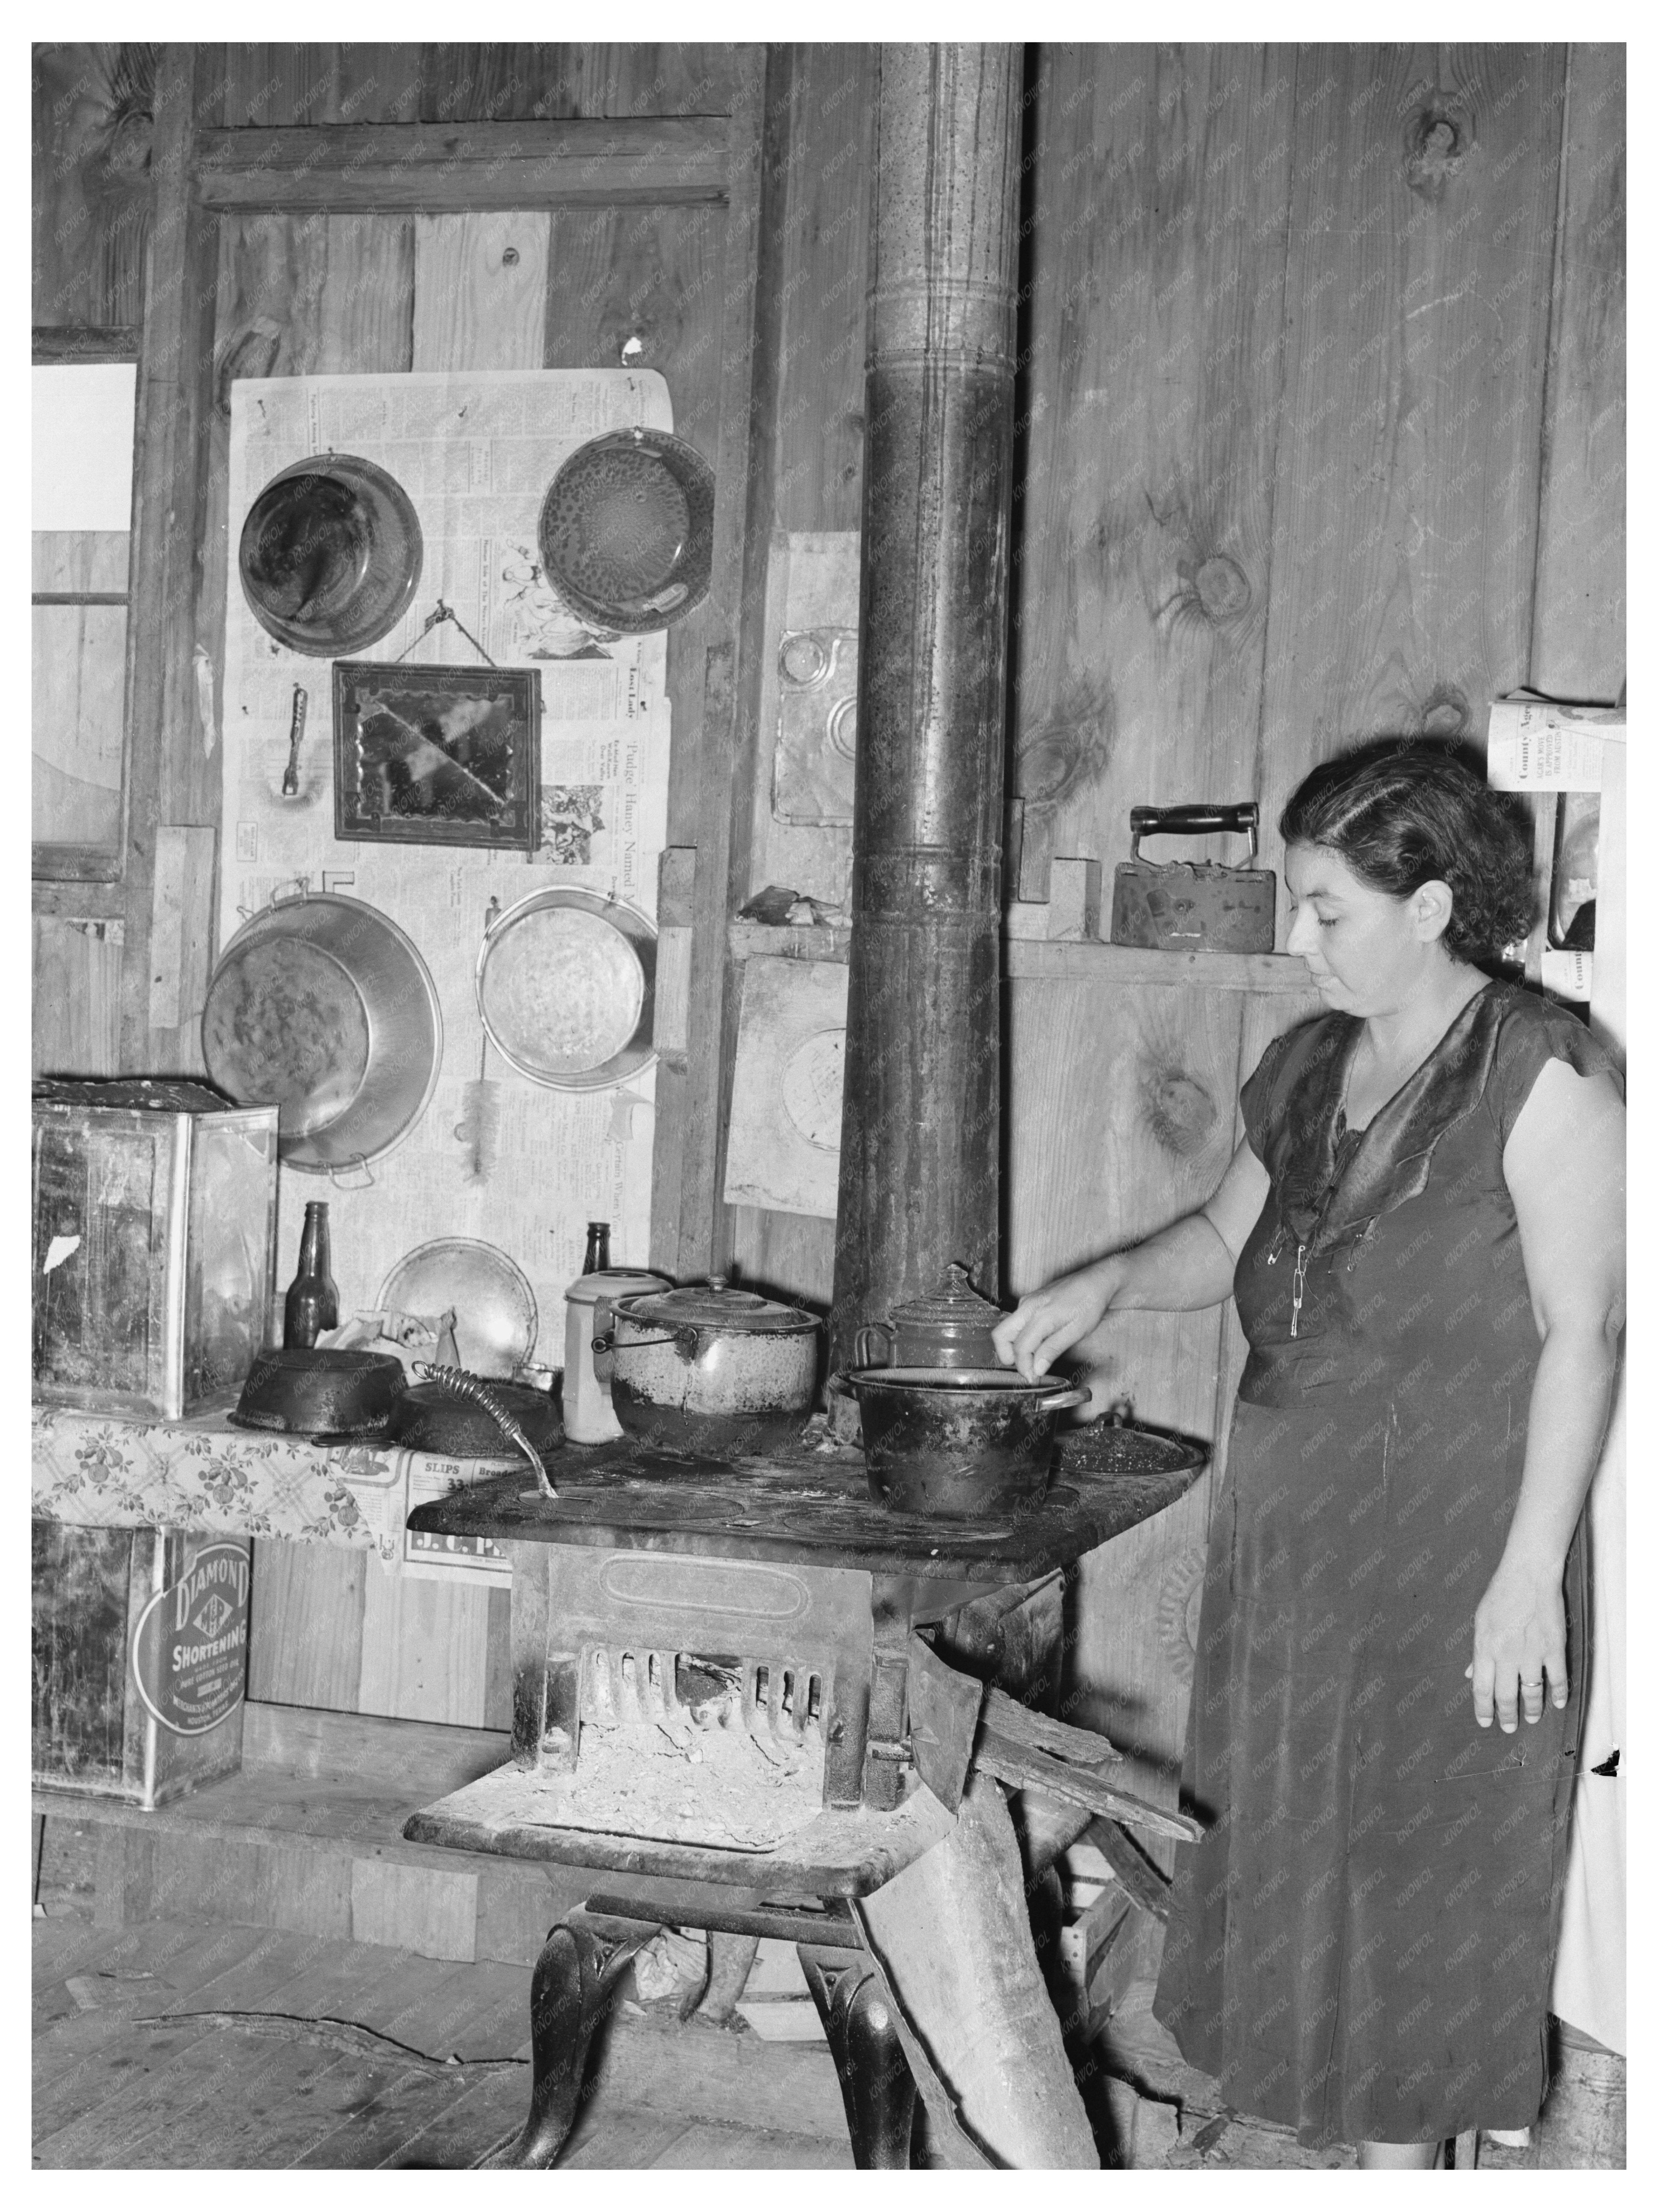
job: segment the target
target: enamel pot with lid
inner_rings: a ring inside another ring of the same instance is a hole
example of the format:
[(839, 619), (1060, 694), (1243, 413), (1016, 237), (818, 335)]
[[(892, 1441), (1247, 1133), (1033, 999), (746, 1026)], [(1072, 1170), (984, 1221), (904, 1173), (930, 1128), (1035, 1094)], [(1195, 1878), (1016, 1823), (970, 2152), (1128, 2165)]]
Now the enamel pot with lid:
[(859, 1366), (938, 1367), (954, 1370), (994, 1370), (999, 1364), (992, 1337), (993, 1329), (1005, 1317), (1001, 1310), (974, 1291), (966, 1267), (953, 1261), (948, 1267), (945, 1282), (934, 1292), (895, 1307), (888, 1320), (868, 1324), (856, 1332), (855, 1360)]
[(713, 1276), (706, 1284), (628, 1296), (597, 1310), (594, 1350), (610, 1373), (611, 1404), (625, 1433), (657, 1448), (688, 1455), (719, 1459), (762, 1455), (789, 1443), (804, 1431), (814, 1405), (822, 1323), (808, 1312), (728, 1285), (725, 1277)]

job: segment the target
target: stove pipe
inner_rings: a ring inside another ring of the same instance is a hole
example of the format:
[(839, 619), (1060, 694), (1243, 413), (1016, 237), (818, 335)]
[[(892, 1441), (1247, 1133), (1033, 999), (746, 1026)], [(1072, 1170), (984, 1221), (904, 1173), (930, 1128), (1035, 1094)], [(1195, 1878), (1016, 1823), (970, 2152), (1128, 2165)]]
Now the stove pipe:
[(1022, 52), (1018, 45), (933, 45), (880, 48), (866, 396), (850, 968), (830, 1358), (834, 1370), (854, 1364), (856, 1330), (904, 1299), (935, 1288), (950, 1261), (963, 1261), (981, 1294), (998, 1296), (1000, 1083), (1000, 896)]

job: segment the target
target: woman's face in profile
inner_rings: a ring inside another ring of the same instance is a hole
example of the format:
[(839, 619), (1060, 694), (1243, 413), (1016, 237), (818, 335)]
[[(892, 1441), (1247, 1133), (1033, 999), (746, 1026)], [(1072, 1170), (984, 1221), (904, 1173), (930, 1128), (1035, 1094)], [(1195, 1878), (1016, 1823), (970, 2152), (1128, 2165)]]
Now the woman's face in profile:
[(1394, 1011), (1412, 994), (1428, 960), (1444, 957), (1435, 935), (1425, 939), (1412, 910), (1413, 898), (1398, 899), (1364, 883), (1339, 854), (1323, 847), (1295, 843), (1286, 852), (1284, 875), (1294, 908), (1285, 950), (1303, 958), (1327, 1006), (1360, 1017)]

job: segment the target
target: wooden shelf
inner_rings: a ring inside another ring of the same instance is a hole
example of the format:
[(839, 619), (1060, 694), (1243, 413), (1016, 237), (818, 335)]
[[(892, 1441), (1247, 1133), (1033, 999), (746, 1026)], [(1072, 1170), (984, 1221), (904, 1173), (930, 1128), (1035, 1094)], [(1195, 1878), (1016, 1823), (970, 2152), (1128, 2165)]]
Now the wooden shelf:
[(1091, 940), (1006, 939), (1005, 973), (1010, 978), (1107, 981), (1124, 985), (1193, 986), (1203, 988), (1312, 998), (1313, 988), (1306, 965), (1297, 956), (1213, 951), (1183, 953), (1147, 950)]
[[(1313, 988), (1304, 963), (1297, 957), (1266, 953), (1164, 952), (1082, 939), (1053, 939), (1004, 936), (1004, 973), (1010, 980), (1026, 979), (1108, 981), (1125, 985), (1183, 985), (1215, 989), (1311, 998)], [(849, 956), (850, 925), (788, 927), (734, 921), (729, 927), (729, 946), (734, 960), (766, 957), (846, 962)]]

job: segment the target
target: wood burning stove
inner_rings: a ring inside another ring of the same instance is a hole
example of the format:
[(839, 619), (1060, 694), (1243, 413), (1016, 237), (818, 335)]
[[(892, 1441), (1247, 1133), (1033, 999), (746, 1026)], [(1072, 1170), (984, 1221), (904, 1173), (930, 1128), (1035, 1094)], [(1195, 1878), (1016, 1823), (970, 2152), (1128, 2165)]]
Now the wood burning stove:
[[(507, 2164), (550, 2164), (570, 2122), (588, 2039), (631, 1952), (663, 1924), (698, 1926), (741, 1943), (780, 1935), (799, 1945), (841, 2076), (859, 2164), (907, 2163), (907, 2103), (871, 2086), (906, 2079), (902, 2008), (865, 1942), (857, 1905), (950, 1833), (955, 1816), (919, 1779), (923, 1759), (907, 1695), (914, 1631), (954, 1667), (1035, 1699), (1052, 1678), (1061, 1642), (1065, 1571), (1083, 1553), (1170, 1504), (1197, 1476), (1202, 1450), (1098, 1426), (1073, 1433), (1041, 1510), (993, 1523), (950, 1523), (888, 1512), (869, 1501), (861, 1455), (815, 1431), (791, 1453), (728, 1465), (671, 1458), (625, 1440), (561, 1454), (557, 1498), (542, 1498), (522, 1472), (478, 1483), (417, 1509), (410, 1525), (433, 1534), (489, 1535), (513, 1556), (513, 1760), (410, 1818), (407, 1838), (598, 1869), (587, 1905), (551, 1930), (537, 1971), (532, 2115)], [(1050, 1860), (1088, 1825), (1089, 1811), (1050, 1803), (1026, 1844), (1035, 1864)]]

